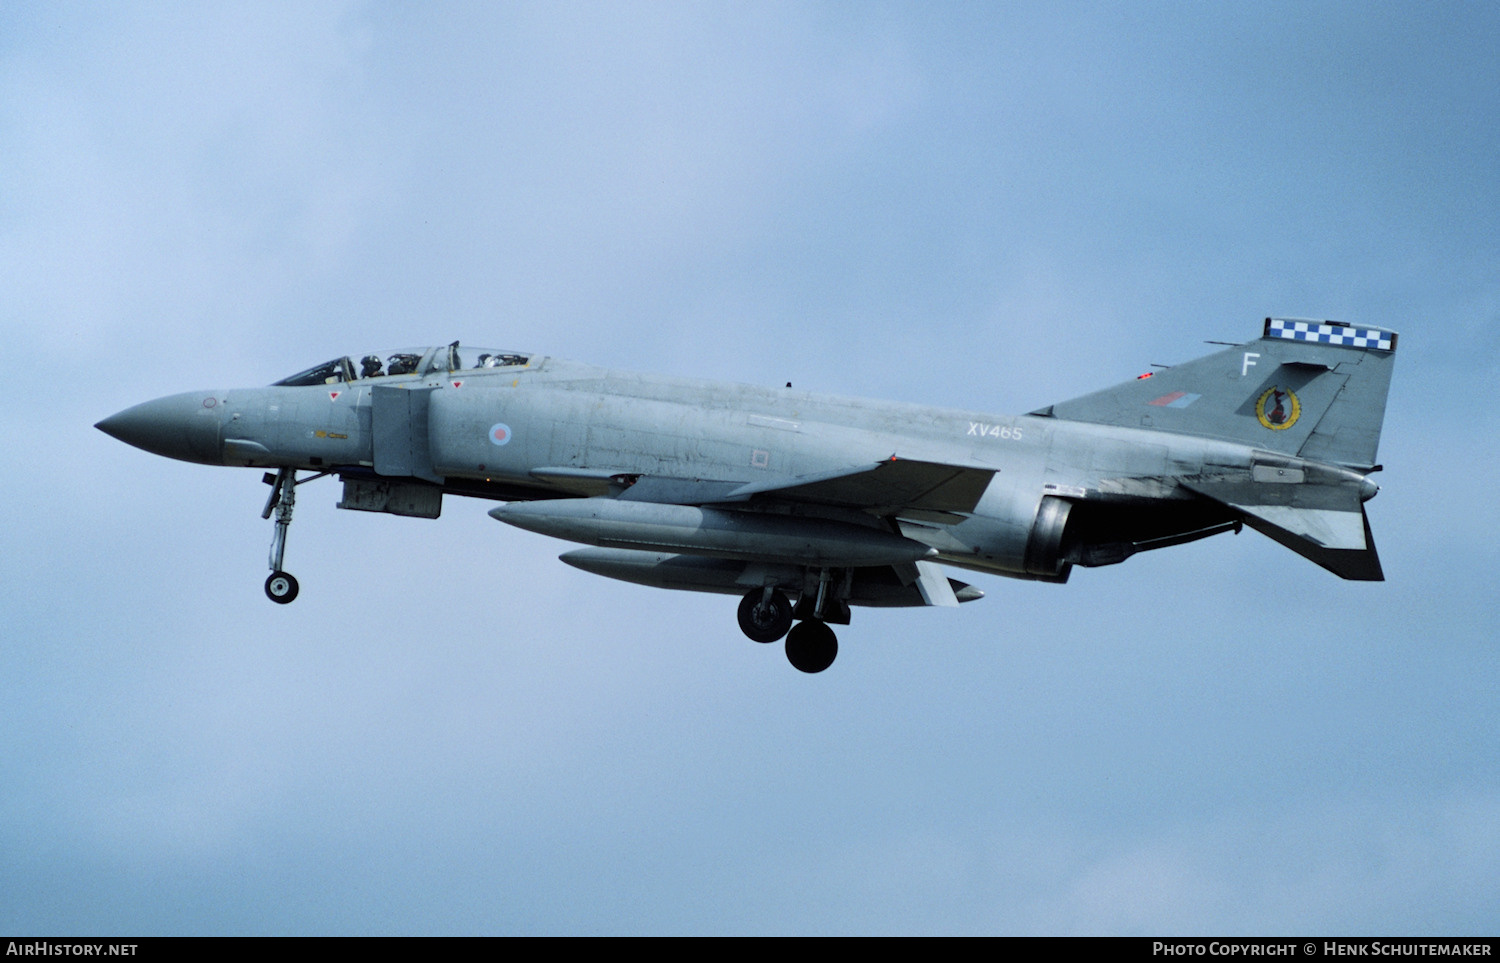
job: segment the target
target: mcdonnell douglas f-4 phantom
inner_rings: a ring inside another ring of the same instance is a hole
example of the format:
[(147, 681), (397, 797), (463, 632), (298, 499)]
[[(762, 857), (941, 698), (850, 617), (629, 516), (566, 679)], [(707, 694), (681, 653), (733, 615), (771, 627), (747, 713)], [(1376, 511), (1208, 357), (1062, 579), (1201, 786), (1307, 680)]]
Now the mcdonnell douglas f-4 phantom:
[(804, 673), (825, 670), (838, 653), (831, 624), (849, 624), (851, 606), (955, 606), (984, 593), (944, 574), (943, 565), (1017, 578), (1064, 583), (1073, 567), (1118, 564), (1131, 555), (1249, 526), (1344, 579), (1381, 580), (1382, 573), (1366, 514), (1397, 337), (1385, 329), (1300, 319), (1267, 319), (1260, 339), (1015, 417), (622, 372), (521, 352), (451, 345), (326, 362), (264, 388), (194, 391), (140, 404), (98, 422), (100, 430), (146, 451), (191, 462), (275, 469), (263, 518), (275, 517), (266, 593), (274, 602), (291, 603), (299, 585), (282, 564), (297, 486), (330, 474), (343, 480), (341, 508), (436, 518), (445, 493), (496, 500), (491, 516), (510, 525), (592, 546), (560, 556), (584, 571), (650, 586), (740, 595), (738, 624), (750, 639), (768, 643), (785, 637), (788, 660)]

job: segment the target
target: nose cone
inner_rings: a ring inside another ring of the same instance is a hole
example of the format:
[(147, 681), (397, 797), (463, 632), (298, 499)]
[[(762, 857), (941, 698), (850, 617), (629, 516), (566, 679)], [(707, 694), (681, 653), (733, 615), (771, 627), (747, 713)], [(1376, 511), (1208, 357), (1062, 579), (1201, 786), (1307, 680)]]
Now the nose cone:
[(208, 464), (223, 464), (220, 440), (220, 407), (217, 396), (208, 392), (196, 392), (165, 397), (134, 406), (98, 422), (95, 427), (119, 440), (152, 453), (180, 460)]

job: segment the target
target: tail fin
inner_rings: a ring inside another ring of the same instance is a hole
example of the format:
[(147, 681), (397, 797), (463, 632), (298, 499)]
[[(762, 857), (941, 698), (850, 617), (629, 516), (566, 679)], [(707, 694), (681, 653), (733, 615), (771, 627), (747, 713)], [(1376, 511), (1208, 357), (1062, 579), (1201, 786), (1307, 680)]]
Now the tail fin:
[(1182, 487), (1234, 511), (1244, 523), (1345, 579), (1381, 581), (1383, 574), (1363, 505), (1378, 489), (1364, 477), (1374, 469), (1398, 335), (1380, 328), (1357, 328), (1335, 322), (1267, 318), (1262, 338), (1052, 407), (1036, 414), (1089, 423), (1156, 430), (1224, 440), (1254, 448), (1248, 472), (1231, 469), (1175, 479)]
[(1385, 329), (1351, 326), (1340, 322), (1266, 318), (1263, 338), (1035, 412), (1067, 420), (1205, 436), (1364, 471), (1374, 468), (1398, 335)]

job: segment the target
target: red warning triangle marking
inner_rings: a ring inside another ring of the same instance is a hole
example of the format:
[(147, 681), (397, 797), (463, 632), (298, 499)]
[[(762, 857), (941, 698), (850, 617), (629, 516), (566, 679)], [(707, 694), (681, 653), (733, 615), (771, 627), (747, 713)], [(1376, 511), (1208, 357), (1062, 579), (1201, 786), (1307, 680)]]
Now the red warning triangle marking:
[(463, 383), (462, 379), (457, 381), (453, 381), (452, 384), (454, 388), (460, 388)]
[(328, 393), (331, 401), (336, 400), (338, 396), (343, 392), (340, 391), (332, 391)]

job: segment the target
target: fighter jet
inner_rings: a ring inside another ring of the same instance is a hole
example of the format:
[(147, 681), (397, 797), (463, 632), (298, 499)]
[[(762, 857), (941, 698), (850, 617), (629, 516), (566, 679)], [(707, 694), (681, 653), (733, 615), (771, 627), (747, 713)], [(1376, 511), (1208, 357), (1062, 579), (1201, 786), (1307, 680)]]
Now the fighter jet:
[(1014, 416), (826, 396), (795, 390), (635, 374), (519, 351), (447, 346), (336, 358), (262, 388), (197, 390), (150, 401), (105, 418), (97, 428), (145, 451), (191, 462), (262, 468), (271, 491), (262, 516), (275, 519), (265, 594), (284, 605), (298, 596), (298, 582), (283, 566), (297, 488), (327, 475), (342, 480), (341, 508), (436, 519), (446, 494), (496, 500), (488, 514), (506, 524), (590, 546), (562, 554), (561, 560), (584, 571), (648, 586), (739, 595), (739, 628), (757, 643), (785, 639), (785, 655), (801, 672), (821, 672), (837, 657), (834, 625), (849, 625), (852, 606), (957, 606), (984, 593), (947, 575), (944, 567), (1058, 584), (1075, 568), (1118, 564), (1134, 554), (1251, 527), (1342, 579), (1383, 579), (1364, 505), (1377, 491), (1373, 474), (1398, 335), (1388, 330), (1329, 321), (1267, 318), (1261, 337), (1100, 391)]

